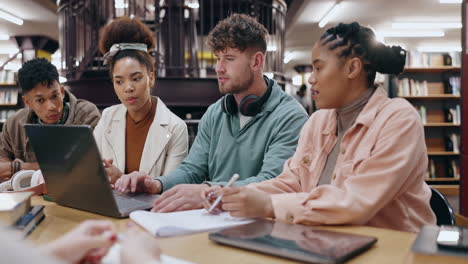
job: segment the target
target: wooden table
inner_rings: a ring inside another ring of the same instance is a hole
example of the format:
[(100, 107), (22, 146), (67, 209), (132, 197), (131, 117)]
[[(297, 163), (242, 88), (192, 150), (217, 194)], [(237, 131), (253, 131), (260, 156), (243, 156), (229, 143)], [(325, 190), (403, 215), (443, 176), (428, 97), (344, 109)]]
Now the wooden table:
[[(197, 263), (257, 263), (267, 263), (271, 264), (280, 263), (299, 263), (296, 262), (240, 249), (219, 245), (209, 240), (207, 233), (202, 233), (193, 235), (167, 238), (159, 238), (162, 250), (165, 254)], [(332, 230), (350, 233), (374, 236), (378, 238), (378, 241), (374, 247), (348, 262), (349, 263), (387, 263), (391, 264), (400, 263), (430, 263), (433, 258), (424, 256), (420, 258), (411, 253), (410, 249), (412, 244), (416, 237), (416, 234), (385, 229), (362, 226), (350, 226), (346, 227), (323, 227)], [(115, 223), (119, 231), (125, 231), (128, 219), (119, 220), (57, 205), (54, 203), (43, 201), (42, 197), (33, 197), (32, 204), (37, 205), (41, 204), (46, 206), (45, 210), (46, 218), (28, 238), (36, 244), (43, 244), (57, 238), (83, 221), (89, 219), (96, 219), (109, 220)], [(448, 263), (438, 258), (438, 262), (431, 263)], [(455, 261), (449, 263), (463, 263)]]

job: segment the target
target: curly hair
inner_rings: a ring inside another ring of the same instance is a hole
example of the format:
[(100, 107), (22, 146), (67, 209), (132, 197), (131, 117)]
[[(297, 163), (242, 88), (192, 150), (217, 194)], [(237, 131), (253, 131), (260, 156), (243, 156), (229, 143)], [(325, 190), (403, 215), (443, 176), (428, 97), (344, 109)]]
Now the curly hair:
[(232, 15), (220, 21), (210, 32), (208, 38), (207, 43), (213, 52), (216, 52), (224, 50), (229, 47), (238, 49), (243, 52), (248, 49), (256, 52), (259, 51), (265, 54), (267, 49), (266, 38), (268, 34), (267, 29), (254, 18), (244, 14), (232, 14)]
[(47, 60), (43, 58), (37, 58), (28, 61), (24, 63), (22, 67), (18, 72), (18, 82), (24, 94), (30, 91), (38, 84), (46, 85), (49, 87), (51, 87), (55, 81), (59, 82), (59, 74), (57, 69), (52, 63)]
[[(114, 44), (123, 43), (139, 43), (146, 44), (149, 50), (155, 48), (155, 38), (151, 30), (144, 24), (136, 18), (130, 18), (125, 16), (115, 19), (109, 24), (105, 26), (101, 29), (101, 38), (99, 42), (99, 51), (104, 54), (107, 53)], [(109, 62), (109, 69), (111, 76), (116, 62), (122, 58), (129, 57), (136, 59), (140, 63), (146, 66), (148, 72), (155, 72), (155, 67), (153, 59), (148, 52), (136, 50), (120, 50)]]
[(340, 23), (338, 26), (330, 28), (321, 36), (320, 43), (327, 46), (331, 50), (339, 49), (338, 57), (359, 57), (363, 62), (365, 71), (367, 75), (367, 83), (369, 87), (372, 87), (376, 76), (376, 72), (392, 74), (398, 74), (402, 72), (405, 64), (406, 56), (406, 51), (399, 46), (387, 46), (377, 40), (373, 31), (369, 28), (361, 26), (356, 22), (348, 24)]

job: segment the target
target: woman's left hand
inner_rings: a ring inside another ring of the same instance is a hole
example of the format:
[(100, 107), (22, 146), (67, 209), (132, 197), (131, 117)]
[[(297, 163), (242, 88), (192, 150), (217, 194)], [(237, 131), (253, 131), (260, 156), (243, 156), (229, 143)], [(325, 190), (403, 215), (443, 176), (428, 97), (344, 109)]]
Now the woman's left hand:
[(117, 167), (113, 165), (113, 159), (103, 159), (103, 162), (104, 168), (111, 184), (114, 184), (123, 174)]
[(46, 253), (68, 263), (80, 263), (84, 262), (89, 263), (99, 263), (117, 239), (117, 235), (114, 230), (114, 225), (108, 221), (89, 220), (84, 222), (58, 239), (46, 245), (42, 248)]
[(274, 213), (270, 196), (270, 194), (263, 192), (244, 187), (225, 187), (221, 188), (217, 191), (217, 195), (223, 195), (222, 202), (222, 210), (230, 212), (231, 216), (240, 217), (259, 218), (274, 217)]

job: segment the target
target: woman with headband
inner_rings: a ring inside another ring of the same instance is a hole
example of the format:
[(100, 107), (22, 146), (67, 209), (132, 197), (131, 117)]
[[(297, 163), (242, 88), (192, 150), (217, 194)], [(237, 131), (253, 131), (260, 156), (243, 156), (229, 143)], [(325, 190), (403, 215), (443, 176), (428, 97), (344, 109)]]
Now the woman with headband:
[(209, 199), (205, 200), (205, 207), (209, 208), (211, 200), (218, 195), (223, 195), (221, 209), (231, 212), (232, 216), (253, 217), (267, 217), (292, 223), (312, 225), (366, 225), (405, 231), (418, 232), (423, 225), (436, 223), (430, 204), (431, 192), (424, 179), (428, 161), (423, 126), (415, 109), (404, 99), (389, 99), (384, 88), (374, 86), (376, 72), (394, 74), (402, 73), (407, 53), (399, 47), (390, 47), (376, 41), (373, 31), (356, 23), (342, 24), (327, 30), (312, 48), (312, 61), (313, 71), (309, 79), (316, 104), (321, 109), (313, 114), (303, 128), (295, 154), (285, 164), (283, 172), (276, 178), (244, 187), (232, 187), (228, 188), (212, 187), (201, 194)]
[(154, 61), (147, 51), (154, 48), (155, 39), (149, 28), (136, 19), (122, 17), (103, 27), (98, 49), (104, 54), (104, 64), (108, 65), (111, 78), (115, 92), (122, 104), (103, 109), (102, 117), (94, 131), (95, 138), (104, 160), (104, 164), (111, 183), (115, 182), (121, 175), (141, 171), (155, 177), (165, 174), (174, 169), (187, 156), (188, 146), (188, 140), (187, 127), (184, 121), (171, 112), (159, 98), (150, 94), (151, 90), (154, 86), (156, 77)]

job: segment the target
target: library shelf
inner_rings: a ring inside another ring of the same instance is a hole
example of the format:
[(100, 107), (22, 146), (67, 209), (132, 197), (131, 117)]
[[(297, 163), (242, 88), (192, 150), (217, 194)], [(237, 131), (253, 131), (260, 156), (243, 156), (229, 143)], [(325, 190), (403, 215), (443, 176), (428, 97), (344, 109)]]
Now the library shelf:
[(408, 67), (404, 69), (404, 72), (407, 73), (436, 73), (451, 72), (458, 73), (461, 71), (461, 67), (445, 66), (439, 66), (437, 67)]
[(427, 123), (423, 125), (426, 127), (460, 127), (460, 124), (451, 123), (445, 122), (435, 122), (431, 123)]
[(456, 152), (439, 151), (428, 151), (428, 155), (431, 156), (458, 156), (461, 154)]
[(430, 94), (432, 95), (418, 96), (400, 96), (398, 97), (403, 98), (409, 100), (413, 99), (424, 100), (429, 100), (448, 99), (458, 99), (462, 98), (458, 95), (444, 94)]
[(425, 181), (428, 182), (449, 182), (458, 183), (460, 179), (458, 178), (449, 178), (443, 177), (445, 178), (440, 177), (442, 178), (426, 178)]
[(15, 83), (10, 83), (12, 84), (5, 83), (1, 83), (0, 86), (0, 88), (9, 87), (15, 87), (18, 85)]
[(460, 189), (458, 184), (431, 184), (431, 188), (432, 187), (440, 191), (443, 195), (448, 196), (455, 196), (459, 195), (459, 189)]

